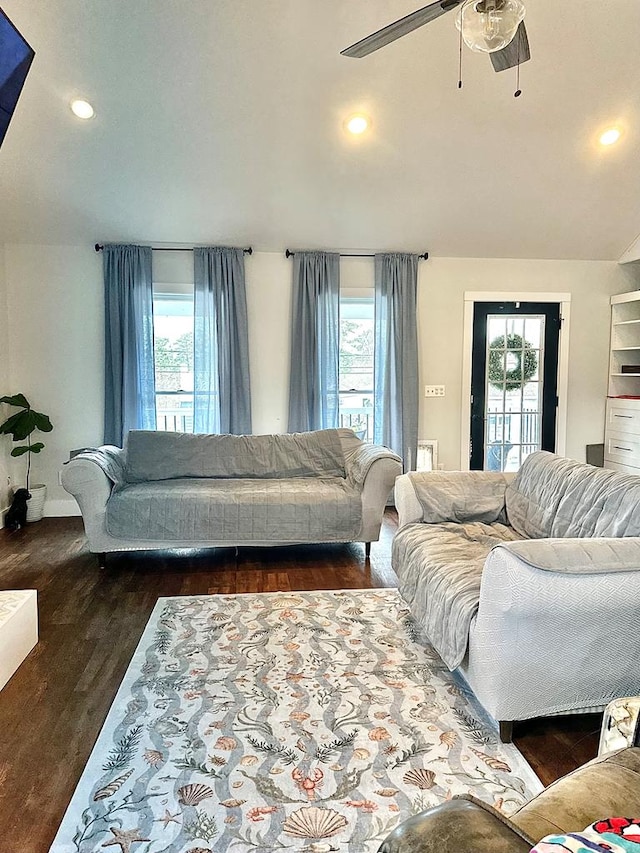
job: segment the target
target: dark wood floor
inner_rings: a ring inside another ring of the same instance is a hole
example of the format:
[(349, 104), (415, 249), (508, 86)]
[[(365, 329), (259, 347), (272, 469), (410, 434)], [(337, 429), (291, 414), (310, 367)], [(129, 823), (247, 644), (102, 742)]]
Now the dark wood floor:
[[(203, 552), (110, 556), (106, 570), (99, 572), (95, 558), (87, 552), (80, 519), (45, 519), (13, 535), (0, 530), (0, 589), (34, 588), (38, 590), (40, 642), (0, 694), (0, 851), (10, 853), (46, 853), (52, 840), (157, 597), (171, 595), (396, 586), (396, 578), (390, 566), (390, 544), (397, 523), (394, 511), (387, 511), (381, 542), (373, 544), (370, 562), (365, 561), (362, 545), (331, 545), (265, 549), (225, 549)], [(545, 784), (593, 757), (597, 749), (598, 715), (530, 721), (516, 726), (515, 741)]]

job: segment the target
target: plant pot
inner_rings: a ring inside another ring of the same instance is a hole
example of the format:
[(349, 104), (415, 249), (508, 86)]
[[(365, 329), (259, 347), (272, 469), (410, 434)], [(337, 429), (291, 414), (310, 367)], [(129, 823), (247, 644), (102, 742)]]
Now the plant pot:
[(31, 494), (31, 498), (27, 502), (27, 514), (26, 518), (27, 522), (35, 522), (41, 520), (43, 516), (44, 508), (46, 497), (46, 485), (42, 484), (31, 485), (29, 490)]

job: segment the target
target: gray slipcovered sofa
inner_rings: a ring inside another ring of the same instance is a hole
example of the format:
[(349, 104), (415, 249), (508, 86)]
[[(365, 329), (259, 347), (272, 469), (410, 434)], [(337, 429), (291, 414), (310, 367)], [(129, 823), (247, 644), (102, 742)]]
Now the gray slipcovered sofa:
[(108, 446), (84, 451), (65, 464), (62, 474), (62, 486), (77, 499), (91, 551), (100, 555), (103, 563), (105, 552), (246, 545), (261, 546), (324, 542), (362, 541), (368, 544), (378, 539), (386, 500), (401, 469), (400, 459), (386, 448), (364, 444), (351, 430), (342, 429), (283, 435), (242, 436), (130, 431), (124, 449)]
[(640, 694), (640, 477), (605, 470), (540, 451), (527, 457), (516, 476), (487, 472), (440, 472), (403, 475), (397, 479), (395, 494), (400, 529), (393, 542), (392, 563), (400, 581), (399, 587), (412, 612), (449, 668), (458, 669), (489, 713), (500, 722), (502, 740), (510, 740), (513, 721), (540, 716), (601, 710), (613, 697)]

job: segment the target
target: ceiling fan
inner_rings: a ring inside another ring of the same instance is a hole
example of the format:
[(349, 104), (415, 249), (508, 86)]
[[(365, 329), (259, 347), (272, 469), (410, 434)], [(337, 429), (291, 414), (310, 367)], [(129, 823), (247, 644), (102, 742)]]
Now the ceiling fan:
[(355, 58), (362, 58), (460, 6), (456, 23), (462, 39), (473, 50), (489, 53), (496, 72), (518, 66), (530, 59), (530, 51), (524, 20), (525, 8), (520, 0), (438, 0), (388, 25), (341, 51), (342, 55)]

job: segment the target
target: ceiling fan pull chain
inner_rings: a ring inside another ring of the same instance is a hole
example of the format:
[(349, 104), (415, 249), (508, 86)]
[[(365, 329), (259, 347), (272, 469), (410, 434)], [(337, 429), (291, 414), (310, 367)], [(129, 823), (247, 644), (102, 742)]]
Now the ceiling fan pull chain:
[(460, 26), (459, 35), (459, 71), (458, 90), (463, 88), (462, 74), (463, 52), (463, 38), (462, 29)]
[(517, 98), (520, 97), (522, 93), (520, 86), (520, 55), (521, 45), (522, 41), (520, 31), (518, 31), (516, 37), (518, 39), (517, 48), (517, 60), (516, 83), (516, 90), (513, 97)]

